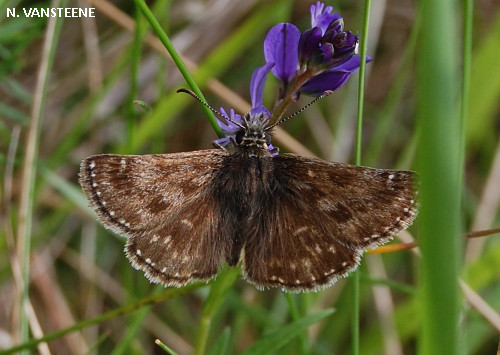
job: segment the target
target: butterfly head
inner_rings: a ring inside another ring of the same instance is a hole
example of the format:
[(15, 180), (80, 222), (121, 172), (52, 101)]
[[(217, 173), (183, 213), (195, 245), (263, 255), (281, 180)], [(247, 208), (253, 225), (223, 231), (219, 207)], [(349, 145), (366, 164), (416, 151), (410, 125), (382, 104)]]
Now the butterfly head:
[(265, 152), (274, 157), (278, 155), (278, 148), (273, 146), (271, 142), (271, 136), (269, 124), (270, 113), (264, 106), (258, 108), (254, 108), (249, 112), (243, 115), (236, 114), (231, 109), (229, 116), (221, 107), (221, 112), (227, 123), (217, 120), (225, 136), (215, 141), (216, 145), (229, 148), (234, 147), (238, 150), (244, 150), (249, 156), (260, 155)]
[(255, 147), (267, 150), (271, 142), (271, 136), (266, 131), (266, 127), (268, 126), (269, 118), (264, 112), (255, 113), (251, 111), (242, 117), (241, 128), (235, 133), (234, 140), (237, 145), (243, 148), (253, 149)]

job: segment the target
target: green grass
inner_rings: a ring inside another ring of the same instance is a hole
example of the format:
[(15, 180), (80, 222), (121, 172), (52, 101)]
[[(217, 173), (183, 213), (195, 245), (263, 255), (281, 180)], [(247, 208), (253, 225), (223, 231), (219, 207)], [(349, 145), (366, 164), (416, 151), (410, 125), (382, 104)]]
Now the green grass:
[(420, 306), (422, 314), (422, 334), (419, 345), (419, 354), (460, 354), (458, 323), (461, 300), (458, 293), (459, 255), (462, 243), (461, 206), (461, 179), (460, 144), (463, 144), (459, 112), (457, 111), (458, 93), (456, 89), (459, 85), (458, 70), (458, 43), (454, 40), (457, 36), (458, 29), (452, 1), (435, 2), (431, 1), (423, 1), (420, 8), (422, 16), (422, 28), (419, 46), (424, 49), (417, 56), (417, 118), (419, 138), (417, 157), (421, 181), (420, 197), (421, 209), (419, 223), (419, 242), (422, 255), (420, 266)]
[[(212, 106), (245, 110), (251, 71), (264, 63), (261, 44), (270, 26), (288, 20), (303, 30), (309, 26), (309, 4), (297, 1), (226, 2), (232, 9), (213, 8), (206, 2), (156, 1), (147, 16), (143, 1), (130, 2), (114, 2), (116, 7), (96, 9), (97, 17), (83, 27), (83, 19), (44, 19), (6, 18), (6, 8), (33, 6), (13, 1), (0, 2), (0, 301), (0, 330), (11, 343), (0, 343), (0, 354), (52, 350), (62, 353), (185, 354), (353, 354), (494, 354), (498, 345), (500, 297), (500, 243), (499, 234), (467, 241), (462, 236), (463, 232), (500, 226), (499, 145), (500, 83), (495, 65), (500, 51), (500, 6), (472, 7), (472, 2), (422, 1), (411, 8), (401, 2), (395, 9), (379, 9), (380, 3), (371, 1), (368, 31), (364, 27), (365, 2), (331, 2), (344, 18), (347, 29), (368, 36), (368, 54), (375, 59), (366, 66), (364, 99), (358, 105), (358, 76), (354, 76), (346, 86), (281, 127), (298, 140), (294, 144), (273, 140), (283, 151), (301, 151), (301, 144), (320, 157), (385, 168), (416, 169), (420, 175), (421, 214), (409, 233), (420, 243), (422, 256), (408, 250), (381, 255), (365, 255), (354, 282), (352, 276), (323, 291), (309, 294), (285, 294), (278, 290), (259, 291), (240, 279), (238, 269), (224, 267), (214, 282), (194, 284), (178, 290), (151, 285), (142, 273), (133, 269), (122, 252), (125, 241), (99, 226), (77, 183), (78, 163), (88, 155), (103, 153), (165, 153), (211, 148), (211, 141), (217, 137), (201, 106), (189, 97), (174, 92), (196, 84)], [(187, 68), (181, 69), (166, 57), (167, 50), (156, 38), (162, 38), (168, 49), (182, 53)], [(468, 284), (482, 300), (465, 299), (459, 287), (459, 278)], [(272, 78), (266, 89), (266, 104), (276, 92)], [(356, 107), (363, 119), (356, 144)], [(137, 99), (151, 106), (151, 112), (131, 103)], [(165, 347), (154, 344), (158, 338)]]

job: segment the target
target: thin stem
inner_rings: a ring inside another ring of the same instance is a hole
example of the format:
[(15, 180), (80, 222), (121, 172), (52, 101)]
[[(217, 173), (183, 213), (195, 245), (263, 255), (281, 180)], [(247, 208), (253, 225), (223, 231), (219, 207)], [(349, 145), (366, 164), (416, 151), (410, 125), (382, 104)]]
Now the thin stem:
[[(202, 100), (206, 102), (206, 100), (203, 95), (196, 82), (192, 76), (178, 53), (168, 37), (148, 7), (144, 0), (133, 0), (137, 5), (150, 24), (156, 34), (170, 55), (189, 86)], [(214, 130), (219, 138), (225, 137), (213, 114), (208, 108), (202, 106)]]
[(193, 353), (196, 355), (200, 355), (205, 354), (208, 340), (209, 332), (211, 328), (212, 321), (225, 298), (228, 290), (232, 285), (239, 274), (239, 268), (228, 268), (220, 272), (215, 281), (211, 284), (209, 295), (205, 303), (198, 331), (195, 348)]
[(294, 100), (292, 98), (298, 91), (306, 81), (312, 77), (312, 73), (306, 71), (303, 74), (299, 75), (294, 79), (293, 84), (289, 89), (282, 100), (279, 104), (273, 111), (269, 121), (271, 123), (275, 123), (279, 121), (284, 115), (287, 109)]
[[(31, 113), (31, 119), (28, 131), (25, 155), (23, 166), (22, 184), (19, 209), (19, 219), (17, 233), (17, 252), (21, 263), (23, 284), (21, 289), (20, 312), (21, 316), (20, 323), (20, 331), (21, 341), (26, 342), (29, 338), (28, 325), (29, 321), (27, 312), (29, 301), (30, 259), (33, 212), (33, 202), (35, 194), (35, 183), (37, 170), (38, 150), (41, 122), (44, 112), (50, 73), (54, 60), (55, 54), (55, 50), (58, 44), (58, 40), (63, 19), (56, 17), (49, 20), (45, 37), (42, 59), (39, 70), (38, 75)], [(66, 1), (52, 1), (52, 7), (64, 7)]]
[[(356, 131), (356, 138), (355, 161), (355, 165), (361, 165), (362, 139), (363, 108), (366, 65), (367, 49), (369, 24), (370, 8), (371, 4), (371, 0), (365, 0), (365, 6), (363, 30), (361, 45), (359, 78), (358, 93), (357, 120)], [(359, 287), (359, 271), (354, 272), (352, 283), (353, 287), (352, 301), (353, 303), (352, 320), (352, 355), (359, 355)]]
[(136, 27), (134, 33), (134, 39), (131, 48), (131, 65), (130, 69), (131, 73), (130, 88), (127, 112), (127, 131), (126, 150), (128, 154), (132, 153), (131, 147), (133, 140), (133, 135), (135, 131), (136, 121), (137, 116), (134, 101), (137, 97), (138, 93), (138, 89), (139, 73), (142, 55), (141, 55), (145, 29), (145, 22), (141, 15), (140, 8), (136, 5), (135, 10)]
[(358, 93), (357, 118), (356, 134), (355, 165), (361, 165), (362, 139), (362, 132), (363, 116), (364, 102), (365, 80), (366, 67), (367, 47), (368, 40), (369, 18), (370, 12), (371, 0), (365, 0), (365, 5), (364, 22), (362, 40), (360, 44), (361, 49), (360, 56), (360, 63)]
[[(294, 295), (289, 293), (284, 294), (288, 304), (291, 316), (293, 321), (298, 321), (304, 315), (301, 315), (298, 309)], [(302, 332), (298, 335), (299, 347), (299, 354), (307, 354), (308, 352), (308, 345), (306, 335), (308, 333)]]
[[(470, 82), (471, 72), (472, 44), (473, 18), (473, 0), (465, 0), (464, 5), (464, 28), (463, 59), (461, 103), (460, 124), (461, 130), (461, 134), (459, 138), (461, 140), (460, 145), (460, 162), (465, 163), (465, 136), (467, 120), (467, 115), (469, 111)], [(464, 177), (464, 165), (460, 169), (460, 186), (462, 186)]]

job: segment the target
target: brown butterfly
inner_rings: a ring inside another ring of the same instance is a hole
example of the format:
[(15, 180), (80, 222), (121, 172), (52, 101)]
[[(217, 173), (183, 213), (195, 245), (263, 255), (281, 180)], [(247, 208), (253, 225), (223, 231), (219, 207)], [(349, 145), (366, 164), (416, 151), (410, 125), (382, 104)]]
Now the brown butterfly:
[(332, 162), (290, 154), (277, 154), (270, 148), (270, 127), (266, 115), (245, 114), (231, 146), (226, 149), (216, 149), (170, 154), (144, 155), (97, 155), (86, 158), (81, 164), (80, 182), (86, 195), (104, 226), (127, 238), (126, 254), (135, 268), (143, 270), (150, 280), (168, 286), (182, 286), (193, 280), (211, 280), (224, 262), (233, 267), (241, 263), (243, 277), (258, 288), (277, 287), (294, 292), (318, 290), (331, 285), (358, 267), (363, 252), (386, 242), (411, 224), (416, 216), (415, 173), (407, 171), (376, 169)]

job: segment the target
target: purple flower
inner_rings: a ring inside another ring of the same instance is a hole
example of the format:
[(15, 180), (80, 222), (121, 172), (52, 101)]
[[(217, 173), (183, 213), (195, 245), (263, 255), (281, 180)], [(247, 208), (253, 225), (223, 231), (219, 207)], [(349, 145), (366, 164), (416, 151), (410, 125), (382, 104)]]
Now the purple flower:
[(317, 1), (316, 5), (311, 5), (310, 9), (311, 17), (311, 28), (318, 27), (321, 29), (323, 33), (326, 32), (327, 27), (334, 21), (340, 19), (340, 17), (337, 13), (331, 14), (333, 7), (329, 6), (324, 10), (324, 4), (319, 1)]
[(278, 24), (271, 29), (266, 37), (264, 44), (264, 53), (267, 64), (275, 64), (271, 71), (282, 83), (282, 91), (280, 95), (280, 100), (286, 96), (289, 89), (293, 92), (288, 93), (292, 99), (296, 99), (301, 93), (313, 96), (319, 96), (326, 91), (334, 91), (343, 85), (353, 73), (359, 69), (360, 59), (356, 56), (359, 37), (344, 29), (343, 19), (337, 13), (333, 13), (333, 8), (318, 1), (315, 5), (311, 5), (311, 28), (301, 33), (294, 25), (287, 23)]
[[(348, 61), (334, 68), (316, 75), (310, 79), (301, 87), (300, 91), (309, 96), (317, 97), (327, 91), (332, 91), (336, 90), (346, 83), (352, 73), (356, 72), (359, 68), (360, 64), (360, 56), (354, 56)], [(367, 61), (371, 61), (371, 58), (367, 58)]]
[[(250, 93), (252, 105), (252, 108), (244, 118), (240, 115), (235, 113), (231, 108), (229, 116), (223, 108), (220, 108), (220, 113), (227, 118), (227, 124), (217, 118), (218, 124), (221, 128), (225, 136), (214, 141), (225, 148), (231, 141), (235, 141), (237, 133), (242, 131), (243, 127), (249, 123), (252, 124), (256, 124), (259, 120), (258, 124), (266, 126), (268, 124), (271, 114), (267, 108), (263, 105), (263, 92), (268, 73), (274, 68), (274, 63), (268, 63), (263, 66), (256, 69), (253, 74), (250, 85)], [(270, 142), (267, 146), (268, 151), (274, 156), (278, 155), (278, 150)]]
[(286, 23), (280, 23), (272, 28), (268, 33), (264, 42), (264, 54), (267, 64), (274, 64), (272, 71), (275, 76), (282, 81), (285, 87), (292, 81), (297, 70), (298, 46), (301, 33), (298, 28), (292, 24)]
[(252, 107), (251, 113), (256, 115), (260, 113), (264, 113), (268, 117), (270, 116), (270, 112), (263, 105), (263, 94), (264, 88), (267, 78), (268, 73), (273, 69), (275, 63), (266, 63), (265, 65), (260, 67), (256, 69), (252, 75), (250, 86), (250, 92)]
[(242, 124), (242, 119), (241, 115), (235, 113), (234, 109), (230, 109), (230, 114), (228, 115), (225, 110), (222, 106), (219, 111), (226, 119), (226, 123), (216, 118), (217, 122), (223, 133), (225, 137), (217, 139), (214, 142), (224, 147), (230, 143), (231, 139), (235, 137), (236, 133), (241, 129), (240, 125)]
[[(272, 156), (278, 155), (277, 150), (270, 142), (270, 137), (266, 129), (270, 123), (277, 124), (284, 122), (287, 118), (282, 119), (288, 107), (292, 102), (297, 100), (301, 93), (311, 96), (318, 97), (336, 90), (346, 83), (352, 73), (358, 70), (360, 66), (360, 57), (356, 55), (359, 37), (344, 29), (343, 20), (337, 13), (333, 13), (333, 8), (318, 1), (315, 5), (311, 5), (311, 28), (301, 33), (297, 27), (289, 23), (281, 23), (271, 28), (264, 41), (264, 53), (266, 64), (256, 69), (252, 76), (250, 90), (252, 109), (243, 116), (236, 114), (231, 108), (229, 115), (221, 107), (220, 114), (226, 118), (226, 122), (217, 120), (225, 136), (214, 141), (222, 146), (228, 146), (232, 141), (235, 145), (242, 139), (241, 132), (256, 131), (260, 137), (264, 135), (268, 149)], [(280, 80), (282, 85), (277, 105), (273, 109), (272, 114), (263, 104), (263, 94), (267, 76), (271, 72)]]

